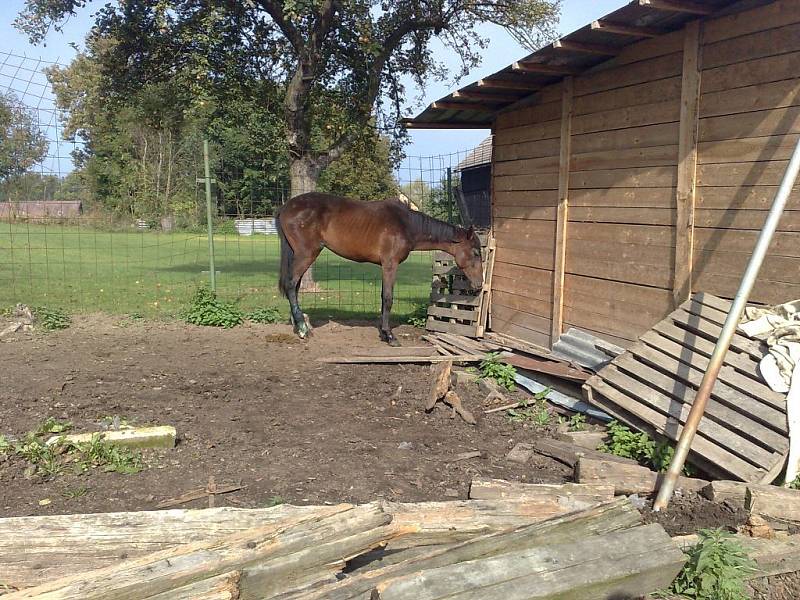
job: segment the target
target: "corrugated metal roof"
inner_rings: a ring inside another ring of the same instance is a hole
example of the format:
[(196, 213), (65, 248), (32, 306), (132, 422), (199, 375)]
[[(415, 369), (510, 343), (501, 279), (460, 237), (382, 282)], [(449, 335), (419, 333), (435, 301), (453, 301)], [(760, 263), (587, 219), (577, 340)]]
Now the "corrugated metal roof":
[[(490, 128), (498, 112), (534, 94), (539, 90), (560, 80), (567, 74), (578, 74), (610, 60), (623, 48), (643, 40), (676, 30), (707, 12), (718, 15), (770, 3), (774, 0), (634, 0), (621, 8), (559, 39), (482, 80), (470, 84), (433, 103), (417, 116), (403, 121), (410, 128)], [(526, 72), (525, 65), (529, 68), (549, 72)]]
[(563, 333), (554, 345), (550, 357), (576, 363), (591, 370), (596, 372), (624, 351), (624, 349), (604, 341), (589, 333), (576, 328), (570, 328), (567, 332)]

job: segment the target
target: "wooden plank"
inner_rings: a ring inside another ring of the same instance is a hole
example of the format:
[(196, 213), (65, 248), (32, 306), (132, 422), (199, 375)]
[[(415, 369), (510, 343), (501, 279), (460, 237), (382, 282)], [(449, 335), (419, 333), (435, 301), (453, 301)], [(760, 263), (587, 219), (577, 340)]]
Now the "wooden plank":
[(489, 318), (492, 294), (492, 286), (494, 266), (496, 258), (496, 242), (494, 238), (490, 233), (487, 245), (487, 254), (484, 263), (484, 273), (483, 284), (481, 294), (481, 301), (477, 326), (477, 332), (478, 337), (482, 337), (489, 326)]
[(680, 105), (675, 99), (665, 100), (660, 100), (656, 102), (623, 107), (616, 107), (603, 111), (599, 111), (577, 116), (574, 125), (574, 134), (581, 134), (657, 124), (678, 122), (680, 114)]
[(704, 56), (704, 62), (709, 68), (738, 63), (748, 60), (780, 54), (800, 51), (800, 23), (791, 23), (785, 26), (757, 32), (743, 36), (706, 45), (703, 50)]
[(473, 306), (477, 307), (479, 304), (479, 298), (476, 296), (470, 296), (458, 294), (451, 294), (431, 293), (431, 302), (436, 303), (440, 303), (456, 304), (466, 306)]
[[(613, 460), (591, 457), (581, 457), (576, 465), (575, 474), (575, 480), (585, 485), (602, 482), (613, 485), (617, 495), (637, 494), (652, 495), (659, 487), (662, 475), (640, 465), (617, 462)], [(698, 491), (709, 483), (699, 478), (690, 478), (680, 476), (676, 485), (681, 490)]]
[[(756, 286), (750, 298), (751, 302), (771, 305), (783, 303), (787, 297), (800, 297), (800, 285), (782, 282), (777, 282), (762, 278), (756, 280)], [(698, 275), (698, 287), (723, 296), (734, 296), (741, 282), (741, 276), (729, 273), (705, 272)]]
[[(743, 253), (750, 257), (760, 232), (739, 230), (735, 231), (723, 231), (698, 228), (696, 235), (696, 245), (699, 250), (734, 254)], [(767, 260), (774, 256), (778, 256), (794, 258), (800, 258), (800, 234), (792, 232), (776, 232), (767, 254)], [(734, 294), (727, 294), (705, 290), (722, 296), (733, 297)]]
[(525, 142), (511, 142), (503, 144), (505, 140), (505, 136), (498, 132), (495, 139), (495, 145), (493, 151), (493, 155), (498, 161), (505, 160), (514, 160), (530, 158), (536, 158), (554, 156), (559, 156), (560, 139), (558, 138)]
[[(646, 189), (632, 188), (615, 188), (611, 189), (585, 189), (571, 190), (571, 207), (618, 208), (674, 208), (674, 193), (672, 189), (666, 188), (650, 188)], [(670, 147), (674, 149), (674, 154), (677, 158), (677, 147)], [(672, 164), (677, 164), (674, 160)]]
[(570, 177), (570, 187), (575, 189), (586, 188), (613, 188), (617, 187), (628, 188), (673, 188), (676, 184), (676, 174), (673, 166), (656, 166), (651, 167), (616, 168), (614, 169), (573, 172)]
[(707, 30), (705, 40), (708, 44), (782, 26), (800, 20), (794, 0), (778, 0), (764, 5), (759, 5), (749, 10), (739, 11), (732, 14), (709, 19), (706, 26)]
[[(578, 222), (605, 223), (616, 223), (673, 226), (677, 217), (674, 210), (670, 208), (650, 208), (586, 207), (575, 207), (571, 215), (571, 221)], [(672, 188), (656, 188), (667, 190), (672, 196)]]
[(546, 190), (550, 189), (554, 190), (558, 188), (558, 173), (536, 173), (535, 174), (504, 176), (499, 176), (494, 178), (494, 182), (497, 191), (532, 190)]
[[(736, 210), (736, 211), (721, 209), (705, 210), (701, 209), (696, 212), (696, 226), (714, 229), (721, 229), (750, 230), (760, 232), (763, 228), (768, 212), (759, 210)], [(793, 232), (800, 232), (800, 210), (794, 211), (785, 210), (778, 226), (782, 231)]]
[[(698, 148), (698, 164), (758, 162), (789, 159), (800, 135), (796, 134), (769, 136), (750, 138), (743, 138), (699, 143)], [(732, 194), (725, 199), (725, 205), (717, 205), (709, 207), (723, 208), (729, 207), (735, 197), (737, 208), (769, 208), (769, 202), (758, 205), (743, 204), (740, 194)], [(800, 209), (800, 193), (793, 196), (794, 204), (790, 201), (786, 208)], [(740, 190), (739, 186), (729, 188), (733, 191)], [(769, 195), (775, 197), (773, 189)], [(730, 92), (726, 92), (725, 96), (731, 96)]]
[(555, 120), (540, 122), (528, 125), (528, 124), (498, 130), (498, 137), (495, 143), (500, 146), (525, 142), (537, 142), (543, 140), (554, 139), (558, 140), (560, 135), (560, 118)]
[(520, 500), (555, 497), (557, 503), (567, 506), (572, 502), (583, 503), (587, 505), (580, 508), (587, 508), (591, 505), (614, 500), (614, 489), (612, 485), (594, 484), (535, 484), (478, 477), (472, 479), (469, 494), (470, 499), (485, 500)]
[[(678, 127), (673, 123), (666, 123), (609, 131), (575, 135), (572, 142), (573, 152), (578, 153), (624, 150), (628, 149), (674, 145), (678, 145)], [(730, 130), (730, 125), (725, 123), (727, 127), (726, 131)]]
[(616, 224), (596, 224), (570, 223), (569, 239), (580, 239), (594, 241), (613, 242), (654, 246), (660, 246), (669, 248), (674, 247), (671, 228), (656, 226), (632, 226)]
[(741, 163), (707, 164), (701, 165), (698, 170), (698, 186), (709, 187), (721, 186), (725, 187), (732, 186), (753, 186), (757, 185), (772, 186), (779, 186), (788, 165), (789, 160), (769, 160), (771, 161)]
[(558, 202), (558, 195), (557, 191), (549, 190), (539, 191), (513, 191), (497, 192), (494, 197), (495, 215), (498, 208), (510, 206), (537, 207), (548, 207), (557, 206)]
[[(575, 98), (575, 114), (579, 116), (608, 111), (624, 107), (630, 107), (668, 101), (677, 101), (681, 94), (681, 78), (679, 72), (676, 76), (624, 87), (615, 88), (582, 96)], [(683, 43), (681, 35), (681, 49)]]
[(478, 310), (466, 310), (455, 308), (432, 306), (428, 306), (428, 315), (436, 317), (452, 318), (460, 320), (471, 321), (476, 321), (478, 317)]
[(783, 521), (800, 522), (800, 490), (792, 489), (769, 485), (757, 485), (749, 484), (747, 488), (745, 499), (745, 508), (758, 514)]
[[(483, 354), (428, 355), (430, 356), (409, 355), (405, 356), (399, 354), (396, 356), (378, 356), (372, 355), (360, 356), (356, 355), (352, 356), (333, 356), (318, 358), (318, 362), (333, 364), (398, 364), (421, 363), (429, 363), (433, 364), (450, 361), (455, 362), (479, 362), (485, 358)], [(438, 326), (451, 326), (456, 324), (438, 321), (433, 322)], [(474, 326), (472, 329), (474, 336)]]
[[(702, 334), (712, 341), (716, 341), (721, 333), (722, 325), (715, 322), (723, 319), (720, 312), (696, 303), (690, 303), (681, 308), (685, 310), (676, 311), (674, 317), (680, 326), (690, 331)], [(730, 347), (737, 350), (748, 354), (758, 361), (763, 357), (764, 353), (759, 342), (747, 338), (739, 334), (734, 334), (731, 343)]]
[(731, 90), (741, 87), (790, 79), (797, 77), (795, 65), (797, 53), (793, 53), (766, 57), (704, 70), (702, 76), (703, 81), (702, 90), (704, 94), (727, 90)]
[[(674, 441), (680, 436), (683, 426), (679, 417), (655, 409), (637, 399), (634, 399), (597, 377), (588, 381), (586, 385), (594, 389), (597, 394), (593, 398), (594, 404), (606, 409), (610, 403), (646, 423), (656, 431)], [(739, 479), (746, 481), (758, 481), (767, 470), (755, 466), (722, 448), (706, 435), (706, 426), (699, 428), (692, 445), (692, 452)]]
[(800, 78), (792, 79), (746, 86), (737, 88), (735, 94), (728, 90), (702, 94), (700, 102), (700, 117), (706, 117), (726, 115), (794, 106), (800, 105)]
[[(610, 152), (603, 151), (597, 152), (588, 152), (572, 155), (571, 163), (575, 171), (587, 171), (615, 169), (623, 165), (629, 168), (668, 166), (677, 164), (678, 149), (676, 145), (669, 145), (640, 148), (620, 149)], [(619, 190), (619, 185), (612, 190), (601, 190), (605, 192), (620, 194), (626, 190)]]
[(579, 96), (605, 90), (618, 88), (666, 78), (680, 74), (682, 60), (680, 52), (671, 54), (619, 67), (581, 75), (575, 82), (575, 94)]
[(560, 97), (558, 101), (548, 102), (540, 102), (532, 105), (516, 108), (515, 110), (499, 114), (497, 120), (498, 134), (504, 129), (557, 120), (561, 118), (561, 104)]
[(544, 157), (528, 159), (504, 161), (498, 161), (492, 174), (496, 177), (500, 177), (512, 175), (523, 175), (533, 173), (557, 173), (559, 169), (559, 157), (555, 156)]
[(426, 329), (430, 331), (444, 332), (473, 337), (476, 336), (476, 325), (468, 325), (446, 322), (437, 320), (431, 317), (429, 317), (426, 323)]
[(700, 119), (699, 140), (703, 142), (735, 139), (741, 137), (748, 138), (762, 136), (769, 136), (800, 133), (800, 107), (795, 106), (786, 108), (706, 118)]
[(552, 309), (551, 318), (551, 340), (556, 341), (562, 333), (563, 319), (563, 306), (564, 284), (567, 239), (567, 232), (570, 179), (571, 130), (572, 124), (573, 98), (574, 80), (570, 77), (564, 80), (563, 84), (561, 146), (558, 187), (559, 193), (559, 200), (556, 224), (556, 232), (553, 273), (553, 294), (551, 304)]
[(689, 298), (692, 288), (692, 275), (694, 240), (694, 220), (697, 159), (698, 125), (698, 116), (700, 92), (700, 66), (701, 20), (695, 20), (686, 25), (683, 55), (682, 90), (680, 109), (679, 142), (676, 197), (676, 242), (674, 263), (673, 292), (674, 305), (677, 306)]
[[(768, 456), (775, 452), (784, 452), (789, 449), (787, 436), (763, 425), (761, 419), (756, 420), (754, 413), (764, 415), (767, 419), (781, 414), (754, 400), (720, 385), (708, 402), (704, 417), (714, 421), (760, 447), (764, 447), (769, 451)], [(666, 357), (653, 349), (640, 344), (635, 344), (628, 349), (629, 353), (615, 359), (614, 364), (619, 370), (642, 381), (646, 381), (649, 386), (673, 398), (678, 402), (689, 406), (693, 404), (700, 381), (688, 365), (681, 365), (677, 360)], [(773, 420), (773, 426), (780, 427), (781, 420)], [(670, 368), (678, 370), (670, 372)]]
[[(569, 305), (565, 310), (565, 320), (569, 325), (577, 327), (591, 333), (605, 334), (610, 337), (609, 341), (625, 348), (647, 327), (631, 321), (630, 319), (620, 319), (604, 314), (583, 310), (577, 310)], [(623, 343), (618, 340), (625, 340)]]

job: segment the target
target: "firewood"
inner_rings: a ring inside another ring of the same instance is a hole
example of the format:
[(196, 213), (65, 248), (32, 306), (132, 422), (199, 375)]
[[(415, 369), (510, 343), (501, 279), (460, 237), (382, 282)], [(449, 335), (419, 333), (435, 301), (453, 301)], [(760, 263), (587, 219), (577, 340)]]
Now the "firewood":
[(727, 502), (731, 506), (744, 509), (745, 505), (745, 501), (748, 484), (744, 482), (734, 481), (719, 480), (713, 481), (701, 490), (701, 494), (708, 499), (714, 502), (719, 503)]
[[(657, 491), (662, 475), (639, 465), (623, 463), (610, 460), (581, 457), (578, 462), (575, 469), (575, 481), (582, 483), (601, 483), (614, 485), (616, 494), (651, 494)], [(679, 477), (676, 488), (698, 492), (710, 482), (699, 479), (684, 477)]]
[(758, 484), (747, 484), (745, 507), (749, 510), (763, 516), (783, 521), (800, 522), (800, 490), (797, 490), (775, 486)]
[(606, 460), (631, 464), (638, 464), (634, 460), (592, 450), (582, 447), (568, 441), (545, 438), (539, 438), (534, 443), (534, 448), (537, 453), (553, 458), (571, 467), (575, 466), (578, 460), (582, 457), (590, 457), (602, 460)]
[(38, 598), (52, 600), (142, 600), (235, 570), (242, 571), (242, 579), (239, 585), (241, 600), (263, 598), (330, 579), (331, 575), (342, 568), (346, 559), (382, 544), (402, 531), (387, 527), (392, 518), (375, 505), (361, 506), (342, 505), (322, 508), (309, 515), (290, 517), (279, 523), (256, 528), (212, 542), (201, 542), (148, 555), (96, 571), (80, 573), (35, 587), (10, 594), (6, 599)]
[(433, 408), (438, 401), (443, 398), (450, 388), (450, 378), (453, 362), (450, 360), (441, 362), (433, 366), (432, 370), (433, 375), (430, 393), (425, 409), (429, 411)]
[(559, 440), (571, 443), (579, 447), (594, 451), (604, 442), (608, 439), (608, 434), (604, 431), (575, 431), (573, 432), (563, 432), (558, 435)]
[(555, 503), (569, 510), (585, 509), (594, 504), (612, 500), (614, 496), (614, 485), (569, 483), (563, 484), (534, 484), (515, 482), (497, 479), (474, 478), (471, 483), (469, 495), (471, 499), (504, 500), (552, 499)]

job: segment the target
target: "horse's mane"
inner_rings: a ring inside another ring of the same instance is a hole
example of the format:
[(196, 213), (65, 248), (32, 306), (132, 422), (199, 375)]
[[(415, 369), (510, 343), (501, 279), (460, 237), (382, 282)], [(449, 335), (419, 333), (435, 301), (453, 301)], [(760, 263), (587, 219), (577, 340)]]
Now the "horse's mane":
[(413, 211), (408, 208), (408, 218), (413, 233), (420, 237), (438, 241), (456, 241), (460, 228), (440, 220), (434, 218), (419, 211)]

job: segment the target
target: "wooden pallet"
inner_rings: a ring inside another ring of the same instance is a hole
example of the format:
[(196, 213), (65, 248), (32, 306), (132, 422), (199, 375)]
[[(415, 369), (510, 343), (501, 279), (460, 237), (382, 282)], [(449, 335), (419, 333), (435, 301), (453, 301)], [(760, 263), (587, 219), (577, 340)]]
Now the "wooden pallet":
[(426, 330), (472, 337), (482, 337), (488, 325), (492, 277), (495, 249), (494, 238), (490, 235), (482, 238), (482, 245), (484, 272), (484, 284), (480, 290), (472, 290), (469, 282), (450, 254), (440, 251), (434, 252), (434, 260), (431, 299), (426, 326)]
[[(730, 307), (730, 302), (705, 293), (698, 293), (641, 337), (638, 342), (588, 380), (583, 388), (586, 399), (622, 421), (641, 430), (677, 441)], [(711, 475), (750, 482), (771, 483), (780, 474), (788, 452), (788, 438), (785, 396), (772, 391), (761, 379), (758, 370), (758, 362), (765, 352), (758, 341), (736, 333), (693, 443), (689, 460)]]

